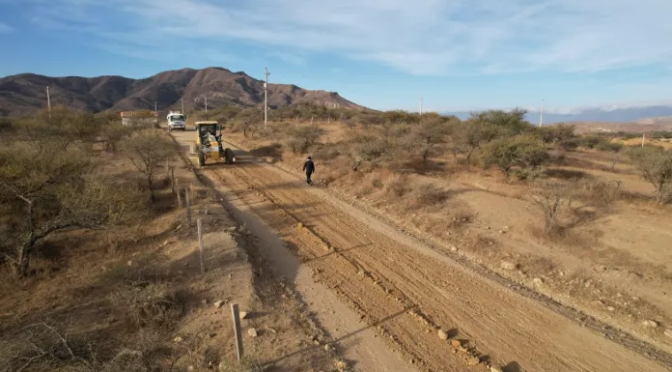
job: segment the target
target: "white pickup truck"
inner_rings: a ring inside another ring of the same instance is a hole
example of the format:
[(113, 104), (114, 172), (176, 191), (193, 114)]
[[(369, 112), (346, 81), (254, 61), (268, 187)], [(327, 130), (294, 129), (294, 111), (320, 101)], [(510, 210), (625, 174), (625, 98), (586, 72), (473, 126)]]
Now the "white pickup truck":
[(168, 130), (171, 131), (175, 129), (187, 130), (186, 129), (186, 117), (185, 115), (181, 113), (176, 111), (176, 112), (171, 111), (167, 116), (168, 126)]

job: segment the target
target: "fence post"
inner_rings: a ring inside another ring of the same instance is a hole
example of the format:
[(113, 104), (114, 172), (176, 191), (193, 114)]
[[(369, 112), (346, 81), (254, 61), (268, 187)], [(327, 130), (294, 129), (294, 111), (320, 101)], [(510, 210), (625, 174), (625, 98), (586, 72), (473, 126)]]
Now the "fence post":
[(172, 193), (175, 193), (176, 191), (176, 180), (174, 174), (174, 167), (171, 167), (170, 172), (170, 177), (171, 189)]
[(236, 344), (237, 356), (239, 363), (243, 356), (243, 344), (241, 334), (241, 325), (240, 320), (239, 309), (238, 304), (231, 304), (231, 308), (233, 324), (234, 333)]
[(186, 210), (187, 214), (188, 226), (191, 226), (191, 208), (190, 203), (189, 192), (188, 188), (185, 188), (185, 194)]
[(201, 218), (198, 218), (197, 221), (198, 242), (199, 248), (199, 256), (201, 272), (203, 274), (205, 273), (204, 256), (203, 240), (202, 225)]

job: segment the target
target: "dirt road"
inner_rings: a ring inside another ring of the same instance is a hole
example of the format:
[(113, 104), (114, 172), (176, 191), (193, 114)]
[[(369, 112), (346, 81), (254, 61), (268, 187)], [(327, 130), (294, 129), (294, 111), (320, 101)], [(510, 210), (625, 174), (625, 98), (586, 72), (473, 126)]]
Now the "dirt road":
[[(239, 152), (239, 162), (234, 165), (207, 165), (200, 171), (214, 182), (219, 182), (247, 205), (252, 212), (277, 232), (288, 248), (300, 258), (303, 267), (309, 268), (313, 278), (332, 290), (340, 299), (359, 314), (362, 321), (373, 326), (390, 348), (401, 353), (406, 361), (425, 371), (470, 371), (487, 370), (488, 365), (502, 366), (504, 371), (666, 371), (665, 363), (654, 361), (599, 334), (533, 300), (468, 270), (437, 252), (412, 240), (392, 227), (338, 200), (322, 190), (306, 186), (303, 182), (288, 174)], [(438, 336), (439, 328), (461, 342), (459, 348)], [(192, 133), (176, 134), (178, 141), (185, 146)]]

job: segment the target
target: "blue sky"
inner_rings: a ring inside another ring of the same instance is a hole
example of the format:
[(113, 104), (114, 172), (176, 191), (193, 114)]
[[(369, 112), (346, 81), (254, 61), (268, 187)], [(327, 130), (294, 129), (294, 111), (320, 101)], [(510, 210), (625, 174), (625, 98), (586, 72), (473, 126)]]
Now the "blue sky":
[(672, 0), (655, 0), (291, 0), (0, 0), (0, 76), (28, 72), (59, 76), (122, 75), (137, 78), (150, 76), (163, 70), (220, 66), (263, 78), (264, 67), (269, 67), (271, 82), (293, 83), (305, 88), (337, 91), (344, 97), (373, 108), (416, 110), (422, 93), (426, 109), (439, 111), (489, 108), (538, 107), (544, 97), (548, 108), (560, 111), (568, 108), (610, 105), (623, 106), (672, 101), (672, 21)]

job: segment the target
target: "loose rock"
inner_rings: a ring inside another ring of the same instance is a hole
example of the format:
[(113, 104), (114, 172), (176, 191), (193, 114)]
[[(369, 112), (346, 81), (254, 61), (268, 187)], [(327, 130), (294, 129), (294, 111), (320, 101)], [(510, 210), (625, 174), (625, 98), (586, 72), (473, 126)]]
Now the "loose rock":
[(480, 364), (480, 358), (476, 357), (470, 357), (467, 362), (469, 364), (467, 365), (474, 366)]
[(223, 301), (219, 300), (221, 301), (216, 301), (214, 304), (215, 307), (217, 308), (221, 308), (223, 306), (224, 302), (225, 301)]
[(500, 265), (501, 268), (505, 270), (513, 270), (517, 269), (517, 264), (512, 262), (506, 261), (502, 261)]
[(239, 312), (240, 319), (246, 319), (248, 316), (249, 315), (248, 312), (242, 311)]
[(438, 337), (442, 340), (447, 340), (448, 338), (448, 336), (446, 332), (441, 329), (439, 329), (438, 332)]
[(664, 335), (668, 337), (668, 338), (672, 338), (672, 328), (669, 328), (665, 330)]
[(504, 372), (500, 368), (493, 366), (490, 367), (490, 372)]
[(655, 321), (651, 320), (647, 320), (642, 323), (642, 325), (645, 327), (652, 328), (656, 328), (658, 325), (659, 324)]
[(255, 328), (251, 328), (249, 329), (248, 330), (248, 335), (253, 338), (258, 336), (258, 334)]
[(182, 342), (183, 340), (183, 338), (179, 336), (175, 337), (173, 340), (173, 342), (178, 343)]
[(544, 283), (543, 279), (539, 278), (534, 278), (533, 281), (535, 285), (540, 285), (544, 284)]
[(454, 339), (452, 340), (451, 341), (451, 345), (456, 348), (460, 347), (462, 344), (460, 340)]

